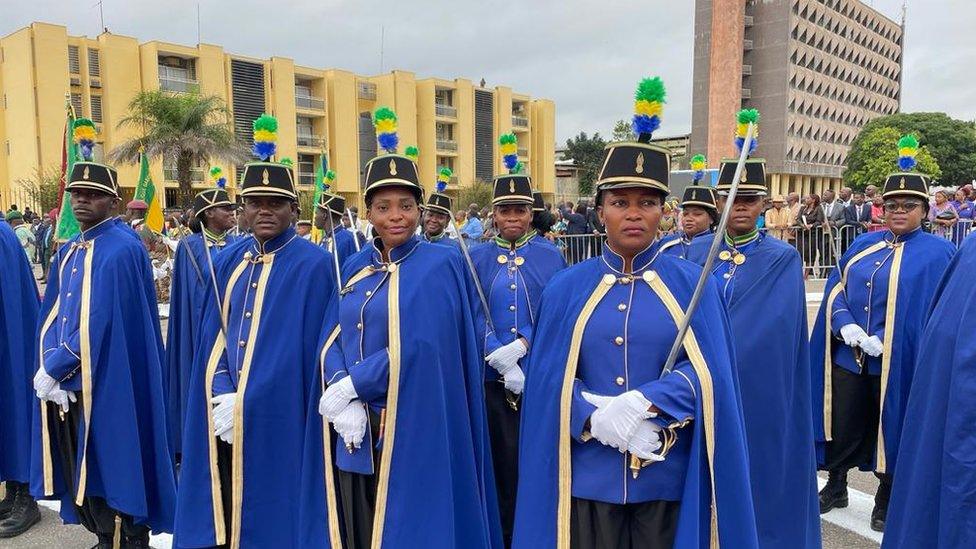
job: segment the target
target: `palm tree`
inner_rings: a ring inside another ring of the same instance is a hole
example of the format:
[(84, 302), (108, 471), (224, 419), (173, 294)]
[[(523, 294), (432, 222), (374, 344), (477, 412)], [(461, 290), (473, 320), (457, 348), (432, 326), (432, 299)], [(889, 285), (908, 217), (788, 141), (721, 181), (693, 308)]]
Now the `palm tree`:
[(229, 110), (219, 96), (203, 96), (193, 93), (177, 94), (155, 90), (139, 92), (130, 102), (127, 115), (118, 123), (117, 128), (134, 130), (136, 137), (123, 142), (109, 152), (107, 156), (110, 163), (135, 164), (140, 161), (140, 154), (143, 149), (149, 157), (175, 161), (177, 179), (179, 186), (177, 201), (182, 208), (188, 206), (192, 197), (192, 169), (197, 162), (209, 162), (212, 158), (236, 165), (247, 161), (250, 157), (247, 147), (234, 133)]

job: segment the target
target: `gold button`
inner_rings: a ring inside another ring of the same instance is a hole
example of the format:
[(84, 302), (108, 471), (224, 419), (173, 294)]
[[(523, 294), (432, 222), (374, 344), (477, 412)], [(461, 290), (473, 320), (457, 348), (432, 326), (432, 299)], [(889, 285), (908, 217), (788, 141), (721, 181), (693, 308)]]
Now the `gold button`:
[(612, 274), (605, 274), (602, 280), (603, 284), (607, 285), (611, 285), (615, 283), (616, 279)]
[(366, 290), (365, 295), (368, 297), (372, 295), (372, 291), (367, 291)]
[(396, 263), (391, 263), (388, 267), (388, 271), (391, 273), (395, 272), (397, 270), (398, 266)]
[(623, 344), (624, 340), (623, 337), (619, 336), (617, 336), (614, 341), (618, 346)]
[(655, 272), (651, 270), (647, 270), (642, 274), (642, 278), (647, 282), (651, 282), (652, 281), (656, 278), (656, 274)]
[(358, 330), (362, 330), (363, 326), (363, 324), (361, 323), (357, 323), (356, 327)]
[(509, 308), (510, 311), (514, 311), (516, 310), (516, 306), (515, 305), (511, 305)]
[(867, 282), (866, 285), (867, 287), (871, 287), (871, 282)]
[(71, 297), (72, 295), (71, 291), (70, 293), (69, 291), (66, 296), (67, 297)]
[(62, 317), (62, 322), (66, 322), (67, 321), (67, 317), (65, 316)]
[(731, 278), (731, 274), (729, 273), (725, 273), (724, 275), (723, 273), (723, 278), (727, 279)]
[(252, 317), (252, 313), (250, 311), (246, 311), (244, 316), (246, 317), (244, 318), (250, 318)]
[(507, 258), (504, 256), (506, 255), (499, 255), (497, 258), (497, 262), (500, 264), (506, 264), (507, 262)]
[(864, 311), (867, 312), (869, 311), (869, 307), (865, 306), (867, 307), (864, 307)]
[(245, 347), (246, 343), (244, 340), (240, 340), (239, 343), (239, 347)]
[(516, 283), (515, 285), (514, 283), (510, 285), (510, 289), (512, 290), (516, 290)]
[(73, 268), (71, 272), (73, 273), (77, 273), (77, 268)]
[(517, 332), (517, 328), (514, 327), (510, 329), (510, 331), (511, 333), (516, 334)]
[(880, 266), (881, 264), (881, 262), (880, 261), (876, 261), (875, 264), (876, 266)]
[(258, 286), (259, 285), (255, 282), (254, 281), (251, 285), (251, 287), (256, 289)]
[(623, 303), (620, 303), (617, 308), (618, 308), (619, 311), (624, 311), (627, 309), (627, 305)]
[(623, 386), (625, 382), (625, 379), (622, 377), (617, 377), (615, 380), (616, 384), (619, 386)]

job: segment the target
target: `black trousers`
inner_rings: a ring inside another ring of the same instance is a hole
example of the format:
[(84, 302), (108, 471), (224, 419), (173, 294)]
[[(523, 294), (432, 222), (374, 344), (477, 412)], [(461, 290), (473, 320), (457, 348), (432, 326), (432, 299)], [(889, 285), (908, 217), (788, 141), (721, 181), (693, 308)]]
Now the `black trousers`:
[[(367, 549), (371, 548), (378, 478), (377, 474), (367, 475), (337, 470), (337, 481), (339, 493), (340, 515), (340, 522), (345, 549)], [(369, 415), (372, 440), (377, 441), (379, 437), (380, 416), (369, 409)], [(374, 445), (373, 452), (374, 463), (378, 469), (380, 455)], [(339, 437), (335, 452), (345, 451), (343, 441)]]
[(680, 502), (658, 501), (630, 504), (614, 504), (576, 498), (572, 498), (570, 546), (575, 549), (671, 549), (674, 544), (680, 506)]
[[(51, 403), (45, 403), (48, 420), (56, 439), (65, 485), (73, 500), (77, 490), (75, 479), (77, 469), (78, 425), (83, 413), (81, 402), (81, 392), (77, 394), (79, 402), (71, 403), (62, 421), (58, 405)], [(148, 526), (134, 524), (132, 517), (111, 508), (103, 498), (95, 496), (84, 497), (82, 505), (75, 505), (75, 510), (82, 525), (89, 531), (97, 535), (101, 540), (113, 538), (116, 530), (116, 518), (121, 519), (120, 534), (123, 538), (142, 538), (148, 536), (149, 530)], [(124, 440), (118, 442), (124, 445)]]
[(485, 392), (487, 415), (495, 481), (502, 527), (502, 534), (505, 547), (510, 547), (512, 539), (518, 478), (518, 464), (520, 413), (509, 404), (504, 384), (497, 381), (485, 382)]
[(825, 463), (824, 468), (829, 471), (836, 470), (845, 471), (863, 464), (873, 462), (878, 440), (878, 425), (880, 414), (880, 376), (873, 376), (866, 373), (856, 374), (834, 364), (832, 368), (832, 422), (833, 440), (826, 443)]

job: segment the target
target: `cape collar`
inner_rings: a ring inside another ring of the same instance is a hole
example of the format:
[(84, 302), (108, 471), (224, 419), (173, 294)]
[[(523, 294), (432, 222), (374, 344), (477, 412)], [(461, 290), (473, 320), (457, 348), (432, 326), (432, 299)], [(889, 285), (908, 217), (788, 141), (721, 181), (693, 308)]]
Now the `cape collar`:
[(278, 252), (298, 236), (293, 227), (288, 227), (283, 233), (263, 243), (259, 242), (255, 236), (253, 246), (254, 252), (258, 255), (264, 255)]
[[(420, 242), (420, 237), (414, 233), (407, 241), (400, 245), (393, 248), (389, 254), (391, 263), (400, 263), (414, 251)], [(383, 246), (382, 241), (380, 237), (375, 237), (372, 243), (374, 251), (372, 255), (372, 263), (376, 266), (380, 266), (385, 265), (382, 254)]]
[(109, 217), (94, 226), (86, 230), (79, 233), (79, 242), (85, 242), (93, 240), (108, 231), (114, 224), (115, 218)]
[(624, 266), (625, 262), (624, 258), (612, 249), (608, 243), (604, 243), (601, 259), (612, 270), (622, 275), (626, 275), (639, 273), (649, 267), (657, 255), (656, 253), (661, 241), (657, 238), (643, 250), (635, 255), (632, 264), (633, 268), (632, 272), (624, 272)]
[(890, 229), (885, 231), (884, 239), (887, 243), (892, 244), (904, 243), (915, 238), (922, 233), (921, 226), (912, 231), (903, 235), (896, 235), (890, 231)]
[(751, 243), (759, 239), (760, 233), (755, 227), (752, 231), (744, 235), (736, 237), (731, 236), (727, 231), (724, 237), (724, 241), (729, 247), (738, 248)]
[(537, 230), (531, 229), (514, 242), (506, 240), (500, 236), (496, 236), (494, 240), (498, 246), (508, 249), (517, 249), (523, 246), (530, 241), (537, 235)]

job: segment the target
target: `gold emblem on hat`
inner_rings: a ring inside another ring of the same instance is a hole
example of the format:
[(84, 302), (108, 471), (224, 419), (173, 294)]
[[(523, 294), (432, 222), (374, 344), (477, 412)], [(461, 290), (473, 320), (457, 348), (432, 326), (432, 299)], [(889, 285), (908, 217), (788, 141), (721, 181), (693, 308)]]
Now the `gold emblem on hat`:
[(507, 257), (503, 254), (502, 254), (497, 257), (497, 262), (500, 264), (506, 264), (507, 262)]
[(397, 175), (397, 172), (395, 160), (391, 158), (389, 166), (390, 175)]
[(644, 170), (644, 156), (642, 152), (638, 154), (636, 161), (635, 172), (638, 174), (642, 174)]
[(262, 184), (264, 185), (268, 185), (270, 184), (269, 173), (266, 167), (263, 171), (262, 176)]
[(745, 183), (747, 180), (748, 179), (747, 175), (744, 170), (742, 174), (741, 173), (740, 181), (741, 183)]
[(90, 167), (86, 165), (83, 172), (83, 179), (88, 180), (90, 177)]
[(906, 180), (903, 176), (900, 180), (899, 187), (901, 189), (905, 189), (906, 187)]
[(514, 193), (516, 189), (515, 188), (515, 183), (513, 178), (511, 181), (510, 179), (509, 189), (510, 193)]
[(731, 259), (732, 255), (730, 251), (726, 250), (724, 250), (719, 253), (719, 259), (723, 261), (727, 261)]
[(692, 200), (697, 200), (697, 190), (693, 190), (691, 197)]

